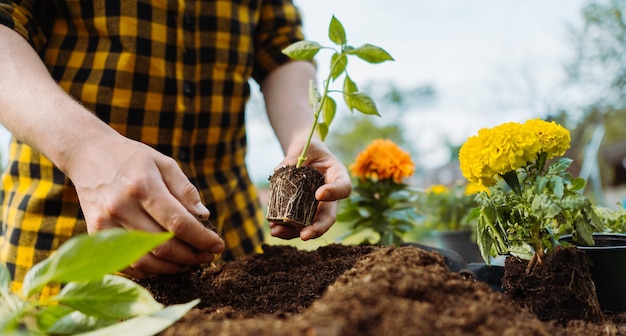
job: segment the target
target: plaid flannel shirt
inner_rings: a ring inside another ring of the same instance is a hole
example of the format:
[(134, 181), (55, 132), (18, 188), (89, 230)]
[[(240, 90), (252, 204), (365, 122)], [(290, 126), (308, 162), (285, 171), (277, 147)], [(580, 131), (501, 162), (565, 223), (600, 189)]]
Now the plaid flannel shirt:
[[(211, 219), (224, 235), (227, 250), (222, 257), (228, 259), (258, 252), (263, 241), (263, 216), (257, 193), (245, 167), (246, 135), (244, 128), (244, 108), (250, 92), (248, 81), (251, 77), (259, 83), (276, 67), (289, 60), (280, 51), (289, 44), (302, 39), (301, 19), (291, 0), (204, 0), (76, 1), (0, 0), (0, 23), (10, 27), (27, 39), (40, 56), (59, 85), (121, 134), (152, 146), (161, 152), (175, 158), (200, 193), (211, 214)], [(0, 229), (0, 261), (7, 265), (14, 279), (13, 288), (17, 289), (29, 268), (46, 257), (72, 236), (87, 231), (76, 193), (69, 179), (46, 158), (29, 146), (14, 139), (10, 145), (8, 166), (2, 176), (3, 196)]]

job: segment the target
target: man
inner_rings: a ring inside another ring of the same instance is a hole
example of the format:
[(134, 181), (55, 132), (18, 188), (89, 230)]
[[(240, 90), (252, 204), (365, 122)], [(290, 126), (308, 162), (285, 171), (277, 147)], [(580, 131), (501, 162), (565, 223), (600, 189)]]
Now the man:
[[(246, 140), (244, 126), (244, 107), (249, 94), (248, 79), (259, 81), (271, 123), (286, 155), (281, 165), (295, 163), (313, 121), (307, 99), (308, 81), (316, 75), (312, 63), (291, 61), (279, 51), (293, 42), (302, 39), (300, 16), (290, 0), (228, 1), (14, 1), (0, 0), (0, 121), (13, 135), (7, 168), (2, 177), (3, 195), (0, 247), (0, 260), (7, 264), (14, 278), (13, 289), (20, 288), (25, 272), (75, 234), (117, 227), (155, 232), (172, 231), (176, 238), (162, 245), (124, 271), (131, 277), (141, 278), (151, 274), (177, 272), (189, 265), (212, 262), (214, 254), (223, 252), (224, 259), (260, 252), (263, 217), (256, 192), (245, 167)], [(327, 184), (317, 191), (316, 197), (322, 201), (314, 224), (301, 230), (270, 223), (272, 236), (307, 240), (324, 234), (335, 220), (337, 200), (349, 196), (351, 185), (346, 168), (318, 141), (313, 141), (307, 162), (325, 174)], [(201, 224), (208, 216), (223, 234), (224, 240)]]

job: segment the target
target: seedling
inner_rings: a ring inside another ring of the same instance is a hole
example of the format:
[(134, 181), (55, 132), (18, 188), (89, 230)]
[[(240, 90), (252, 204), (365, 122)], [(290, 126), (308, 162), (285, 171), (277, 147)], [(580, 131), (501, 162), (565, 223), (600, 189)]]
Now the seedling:
[[(373, 99), (365, 93), (358, 91), (357, 85), (348, 74), (347, 69), (349, 56), (355, 56), (369, 63), (375, 64), (393, 60), (392, 56), (385, 50), (377, 46), (366, 43), (356, 48), (349, 45), (344, 27), (334, 15), (330, 22), (328, 34), (330, 41), (334, 43), (335, 47), (322, 46), (320, 43), (306, 40), (297, 42), (284, 49), (283, 53), (295, 60), (310, 61), (322, 50), (331, 50), (330, 68), (320, 90), (314, 80), (309, 82), (309, 103), (313, 111), (314, 117), (313, 123), (306, 142), (295, 166), (284, 167), (276, 171), (270, 179), (270, 196), (267, 219), (274, 222), (302, 226), (311, 225), (319, 202), (314, 197), (315, 190), (324, 184), (324, 176), (316, 170), (312, 168), (303, 167), (311, 141), (316, 131), (323, 142), (328, 134), (337, 109), (337, 102), (329, 95), (333, 93), (341, 94), (346, 105), (352, 111), (356, 110), (364, 114), (381, 116)], [(342, 90), (331, 89), (331, 84), (344, 76)], [(298, 185), (294, 186), (295, 180), (302, 180), (302, 186)]]

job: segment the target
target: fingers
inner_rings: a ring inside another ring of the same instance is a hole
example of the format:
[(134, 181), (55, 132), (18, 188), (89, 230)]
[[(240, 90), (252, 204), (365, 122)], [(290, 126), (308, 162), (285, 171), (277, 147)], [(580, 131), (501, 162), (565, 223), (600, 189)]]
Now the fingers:
[(352, 185), (349, 177), (346, 172), (346, 174), (339, 174), (335, 176), (328, 176), (331, 174), (327, 174), (327, 181), (331, 181), (325, 184), (316, 190), (316, 194), (315, 195), (316, 199), (322, 202), (326, 202), (335, 201), (346, 198), (351, 194), (352, 189)]
[(273, 221), (269, 223), (270, 230), (270, 234), (274, 237), (285, 239), (291, 239), (295, 238), (299, 236), (300, 229), (293, 226), (274, 223)]
[(332, 202), (323, 202), (319, 205), (314, 221), (311, 225), (304, 227), (300, 232), (300, 238), (304, 241), (320, 237), (329, 230), (336, 220), (336, 216), (338, 203), (336, 200)]
[(283, 239), (291, 239), (299, 237), (304, 241), (320, 237), (329, 230), (336, 220), (336, 215), (338, 203), (336, 200), (332, 202), (321, 202), (316, 213), (314, 221), (311, 225), (304, 227), (300, 227), (289, 225), (284, 225), (273, 222), (269, 223), (270, 229), (270, 234), (275, 237)]
[(192, 185), (173, 160), (168, 158), (161, 158), (157, 163), (165, 187), (153, 191), (150, 196), (142, 199), (143, 205), (149, 215), (166, 230), (172, 232), (179, 239), (201, 252), (220, 253), (224, 248), (224, 243), (217, 233), (206, 228), (199, 220), (208, 220), (209, 212), (202, 204), (197, 189)]
[(204, 222), (209, 219), (210, 212), (202, 203), (199, 193), (195, 187), (184, 174), (173, 159), (169, 158), (161, 158), (157, 162), (160, 171), (164, 182), (170, 192), (188, 211), (196, 216), (200, 221)]

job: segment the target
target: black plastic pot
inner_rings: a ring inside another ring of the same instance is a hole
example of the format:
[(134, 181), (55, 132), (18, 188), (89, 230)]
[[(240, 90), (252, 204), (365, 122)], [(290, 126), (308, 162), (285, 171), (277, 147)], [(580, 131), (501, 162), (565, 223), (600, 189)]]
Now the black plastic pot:
[(480, 263), (484, 262), (479, 249), (477, 243), (471, 239), (472, 231), (468, 229), (466, 230), (453, 230), (449, 231), (441, 230), (435, 230), (431, 232), (431, 235), (435, 241), (438, 247), (454, 251), (461, 255), (468, 263)]
[(591, 261), (590, 270), (592, 278), (595, 284), (598, 300), (603, 310), (615, 312), (621, 312), (626, 311), (626, 234), (606, 233), (595, 233), (593, 236), (595, 242), (594, 246), (579, 245), (573, 241), (571, 235), (562, 236), (559, 240), (576, 245), (580, 249), (586, 252)]

